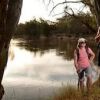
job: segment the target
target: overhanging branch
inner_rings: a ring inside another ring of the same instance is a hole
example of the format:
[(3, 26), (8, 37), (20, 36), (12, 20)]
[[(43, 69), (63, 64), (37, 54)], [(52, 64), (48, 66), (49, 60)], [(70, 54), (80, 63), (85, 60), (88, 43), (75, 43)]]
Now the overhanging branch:
[(66, 12), (68, 15), (76, 19), (77, 19), (83, 24), (87, 27), (88, 27), (88, 29), (92, 30), (90, 31), (95, 33), (97, 31), (90, 25), (89, 24), (89, 23), (84, 21), (79, 17), (74, 14), (74, 11), (73, 14), (71, 14), (67, 12)]
[(54, 6), (50, 12), (49, 16), (55, 8), (60, 5), (62, 5), (68, 3), (82, 3), (82, 0), (78, 1), (68, 1), (64, 0), (66, 1), (59, 3)]

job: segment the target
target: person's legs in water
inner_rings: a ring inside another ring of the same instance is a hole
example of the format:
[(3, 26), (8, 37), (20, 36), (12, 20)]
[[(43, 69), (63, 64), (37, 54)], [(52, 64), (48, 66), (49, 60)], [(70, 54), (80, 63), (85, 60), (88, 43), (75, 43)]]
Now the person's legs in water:
[(84, 91), (84, 80), (80, 80), (79, 82), (80, 86), (80, 89), (83, 93)]
[(83, 93), (84, 89), (84, 70), (83, 69), (79, 71), (81, 72), (78, 73), (79, 80), (78, 78), (78, 89), (80, 89)]
[(86, 82), (87, 86), (87, 91), (90, 92), (91, 91), (92, 83), (92, 76), (87, 76), (87, 84)]
[(87, 78), (86, 86), (87, 84), (87, 92), (90, 92), (92, 85), (92, 69), (93, 68), (89, 67), (85, 69), (85, 73)]

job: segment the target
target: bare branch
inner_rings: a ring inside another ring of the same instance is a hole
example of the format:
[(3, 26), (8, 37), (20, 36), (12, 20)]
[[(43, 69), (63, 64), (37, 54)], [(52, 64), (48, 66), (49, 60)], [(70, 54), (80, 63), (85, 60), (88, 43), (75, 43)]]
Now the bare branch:
[(46, 5), (50, 6), (49, 5), (51, 1), (52, 0), (49, 0), (48, 4)]
[(84, 6), (79, 9), (78, 12), (82, 12), (83, 10), (86, 6), (85, 4)]
[(69, 9), (72, 11), (72, 12), (74, 16), (74, 12), (72, 8)]
[(90, 24), (89, 26), (89, 23), (84, 21), (78, 16), (73, 13), (74, 14), (71, 14), (67, 12), (64, 13), (66, 13), (70, 16), (76, 19), (77, 19), (83, 24), (87, 27), (93, 32), (97, 32), (96, 31)]
[(65, 2), (62, 2), (55, 5), (50, 12), (49, 16), (55, 8), (60, 5), (62, 5), (68, 3), (82, 3), (82, 1), (81, 0), (79, 1), (67, 1), (65, 0)]
[(66, 13), (64, 12), (60, 12), (62, 13), (54, 14), (53, 17), (56, 16)]
[(54, 1), (52, 0), (53, 5), (54, 7)]
[(45, 0), (43, 0), (44, 5), (45, 4)]
[(94, 5), (93, 7), (92, 3), (87, 2), (83, 0), (82, 3), (87, 6), (94, 8)]
[[(51, 2), (52, 2), (52, 3), (54, 7), (54, 1), (52, 0), (48, 0), (48, 4), (46, 4), (46, 6), (47, 10), (49, 6)], [(44, 5), (45, 4), (45, 0), (43, 0)]]

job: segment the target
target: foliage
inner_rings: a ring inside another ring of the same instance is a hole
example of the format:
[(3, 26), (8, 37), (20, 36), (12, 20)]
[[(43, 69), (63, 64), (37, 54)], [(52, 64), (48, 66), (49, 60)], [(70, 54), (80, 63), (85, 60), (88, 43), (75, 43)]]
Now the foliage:
[(15, 36), (23, 36), (27, 35), (25, 36), (35, 37), (39, 37), (40, 35), (49, 36), (50, 34), (50, 29), (53, 29), (53, 26), (48, 24), (48, 22), (42, 19), (39, 20), (41, 21), (37, 21), (36, 19), (34, 19), (30, 21), (25, 23), (26, 24), (22, 24), (22, 23), (18, 25), (18, 26)]
[(65, 33), (66, 33), (67, 36), (68, 34), (73, 36), (74, 35), (87, 35), (92, 34), (96, 31), (94, 31), (96, 28), (96, 24), (94, 16), (93, 16), (89, 14), (86, 14), (80, 13), (75, 16), (76, 17), (70, 16), (68, 15), (63, 17), (60, 19), (58, 19), (58, 24), (57, 22), (56, 26), (59, 32), (58, 33), (60, 32)]
[(25, 37), (23, 36), (32, 37), (48, 36), (52, 36), (56, 35), (55, 36), (59, 34), (60, 35), (74, 36), (78, 36), (85, 35), (85, 36), (90, 35), (96, 32), (93, 30), (96, 30), (96, 22), (94, 16), (93, 16), (89, 14), (84, 15), (83, 13), (80, 13), (76, 15), (76, 18), (73, 17), (68, 15), (64, 16), (63, 17), (58, 19), (58, 21), (54, 23), (49, 21), (44, 21), (46, 20), (40, 19), (38, 22), (36, 19), (30, 20), (32, 21), (27, 22), (24, 24), (20, 23), (17, 29), (17, 31), (15, 35), (16, 38), (16, 36), (20, 36)]

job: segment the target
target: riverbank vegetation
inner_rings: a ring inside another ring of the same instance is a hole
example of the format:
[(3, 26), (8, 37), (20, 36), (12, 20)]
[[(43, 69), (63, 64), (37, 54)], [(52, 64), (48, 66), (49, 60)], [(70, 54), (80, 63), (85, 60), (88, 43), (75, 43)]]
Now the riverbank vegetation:
[(94, 16), (90, 15), (92, 14), (87, 13), (86, 15), (81, 13), (76, 15), (78, 18), (75, 18), (71, 16), (67, 15), (65, 15), (61, 18), (57, 19), (57, 21), (55, 22), (50, 21), (46, 20), (44, 20), (41, 18), (38, 20), (34, 19), (29, 21), (30, 22), (23, 23), (25, 24), (21, 23), (19, 24), (15, 35), (13, 36), (17, 38), (18, 37), (28, 37), (26, 38), (31, 37), (56, 37), (54, 36), (58, 37), (63, 36), (63, 37), (68, 36), (68, 37), (72, 37), (76, 36), (74, 37), (84, 36), (88, 37), (92, 35), (92, 36), (96, 34), (96, 22)]
[(52, 100), (100, 100), (100, 80), (98, 81), (97, 81), (94, 83), (92, 88), (90, 92), (88, 93), (87, 91), (81, 92), (76, 88), (72, 86), (65, 86), (59, 89), (59, 90), (54, 96)]

